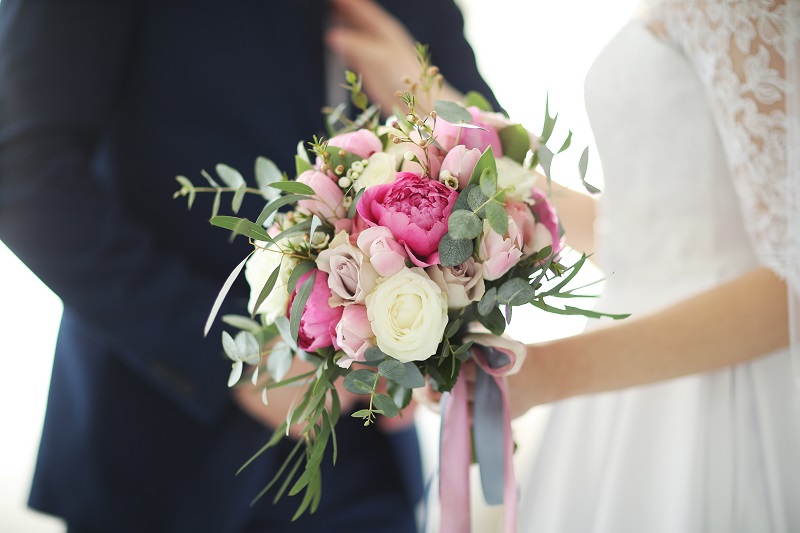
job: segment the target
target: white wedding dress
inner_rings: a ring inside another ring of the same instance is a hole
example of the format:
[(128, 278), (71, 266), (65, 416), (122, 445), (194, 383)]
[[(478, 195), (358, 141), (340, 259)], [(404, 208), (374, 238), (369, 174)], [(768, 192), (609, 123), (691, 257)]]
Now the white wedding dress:
[[(776, 1), (665, 0), (646, 3), (643, 15), (629, 22), (600, 54), (586, 79), (586, 105), (601, 159), (606, 183), (601, 204), (600, 249), (603, 269), (612, 274), (595, 309), (613, 312), (646, 313), (712, 287), (763, 264), (784, 275), (787, 223), (783, 199), (786, 192), (786, 114), (780, 107), (789, 88), (783, 71), (791, 59), (784, 44), (787, 10)], [(530, 471), (518, 474), (521, 489), (520, 531), (538, 533), (741, 533), (800, 532), (800, 394), (787, 350), (731, 368), (650, 385), (558, 402), (552, 411)]]

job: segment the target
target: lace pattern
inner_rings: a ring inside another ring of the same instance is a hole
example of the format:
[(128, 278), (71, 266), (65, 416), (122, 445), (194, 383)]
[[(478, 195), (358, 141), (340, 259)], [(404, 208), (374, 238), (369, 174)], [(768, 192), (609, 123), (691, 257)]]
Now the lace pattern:
[(652, 30), (688, 58), (705, 86), (750, 236), (761, 263), (785, 278), (788, 273), (787, 247), (789, 236), (787, 145), (788, 115), (786, 110), (791, 88), (787, 73), (789, 64), (794, 58), (790, 44), (789, 0), (645, 0), (641, 15)]

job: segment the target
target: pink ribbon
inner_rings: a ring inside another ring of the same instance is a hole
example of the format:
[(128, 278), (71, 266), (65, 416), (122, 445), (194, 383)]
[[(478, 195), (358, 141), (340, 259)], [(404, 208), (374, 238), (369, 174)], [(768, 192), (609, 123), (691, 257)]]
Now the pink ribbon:
[[(470, 533), (470, 505), (469, 472), (471, 461), (471, 447), (467, 389), (465, 380), (459, 379), (446, 397), (442, 417), (442, 425), (440, 441), (440, 477), (441, 533)], [(517, 533), (517, 491), (513, 466), (513, 441), (511, 433), (511, 420), (509, 402), (504, 376), (516, 371), (524, 358), (524, 346), (513, 340), (488, 334), (473, 334), (465, 337), (464, 341), (473, 340), (476, 345), (490, 347), (506, 355), (510, 361), (500, 367), (492, 368), (480, 350), (472, 350), (472, 357), (481, 370), (493, 378), (502, 395), (503, 439), (503, 470), (504, 474), (503, 489), (504, 523), (506, 533)]]

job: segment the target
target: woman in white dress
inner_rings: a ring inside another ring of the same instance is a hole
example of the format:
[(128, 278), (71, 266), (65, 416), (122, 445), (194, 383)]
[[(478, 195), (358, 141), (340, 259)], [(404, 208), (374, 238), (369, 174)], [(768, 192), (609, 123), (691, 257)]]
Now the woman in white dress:
[[(634, 317), (569, 338), (530, 347), (521, 373), (509, 378), (513, 406), (518, 413), (535, 405), (556, 400), (532, 469), (518, 474), (523, 486), (520, 521), (524, 532), (557, 533), (800, 532), (800, 389), (790, 355), (786, 280), (798, 275), (797, 255), (789, 254), (791, 223), (789, 163), (788, 131), (796, 118), (787, 111), (792, 94), (789, 79), (799, 57), (792, 55), (791, 0), (646, 0), (641, 11), (603, 50), (586, 78), (586, 104), (607, 183), (599, 206), (597, 247), (601, 265), (611, 276), (595, 308), (611, 312), (632, 312)], [(565, 228), (585, 249), (591, 247), (593, 201), (567, 194), (556, 197)]]

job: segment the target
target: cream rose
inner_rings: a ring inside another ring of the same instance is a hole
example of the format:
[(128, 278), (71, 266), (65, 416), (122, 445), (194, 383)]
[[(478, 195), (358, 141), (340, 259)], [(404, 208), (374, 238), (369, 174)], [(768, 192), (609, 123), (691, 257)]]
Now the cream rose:
[(485, 292), (485, 286), (482, 275), (482, 265), (470, 257), (465, 263), (452, 267), (443, 267), (439, 265), (434, 265), (425, 269), (430, 278), (440, 287), (447, 296), (448, 307), (452, 309), (465, 307), (472, 302), (481, 300)]
[(434, 354), (441, 340), (448, 320), (446, 298), (439, 286), (428, 277), (424, 270), (415, 267), (410, 269), (406, 268), (389, 278), (383, 278), (366, 299), (367, 314), (379, 348), (388, 355), (402, 362), (425, 360)]
[(287, 290), (288, 280), (293, 269), (298, 263), (297, 259), (282, 254), (274, 245), (266, 249), (261, 248), (268, 244), (262, 241), (257, 241), (258, 248), (245, 264), (245, 277), (250, 287), (250, 296), (248, 304), (248, 309), (251, 313), (262, 290), (275, 268), (280, 265), (280, 271), (274, 287), (270, 293), (262, 303), (255, 314), (264, 314), (265, 324), (272, 324), (278, 317), (286, 314), (289, 297)]
[(390, 183), (394, 181), (397, 165), (397, 159), (394, 154), (383, 152), (377, 152), (368, 158), (368, 163), (355, 182), (356, 191), (357, 190), (383, 184)]
[(537, 181), (537, 176), (534, 172), (525, 169), (517, 162), (507, 157), (501, 157), (496, 160), (496, 164), (498, 175), (497, 182), (499, 188), (510, 188), (506, 195), (506, 199), (514, 201), (524, 201), (531, 198), (531, 192)]

